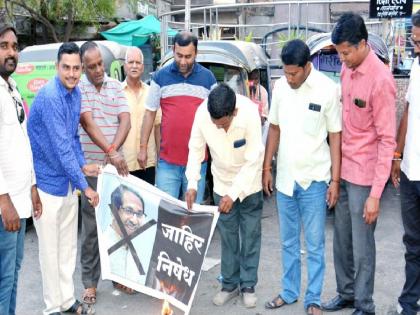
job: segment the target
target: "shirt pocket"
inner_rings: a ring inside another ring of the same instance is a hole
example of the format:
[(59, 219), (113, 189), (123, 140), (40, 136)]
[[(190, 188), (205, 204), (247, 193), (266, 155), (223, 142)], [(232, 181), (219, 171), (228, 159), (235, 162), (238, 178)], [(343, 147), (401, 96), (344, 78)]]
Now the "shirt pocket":
[(365, 104), (365, 106), (364, 107), (360, 107), (356, 105), (354, 101), (350, 104), (349, 115), (349, 119), (350, 123), (354, 128), (362, 130), (367, 130), (372, 126), (373, 122), (373, 116), (372, 109), (370, 105), (368, 100), (364, 100)]
[(243, 165), (245, 162), (246, 161), (245, 156), (246, 143), (245, 143), (239, 147), (233, 147), (233, 165), (237, 166), (239, 165)]
[(4, 124), (8, 126), (19, 124), (18, 119), (17, 113), (16, 109), (15, 104), (5, 104), (4, 106), (4, 110), (2, 113), (2, 119), (1, 119)]
[(245, 129), (237, 126), (233, 131), (230, 139), (232, 139), (230, 144), (232, 152), (232, 164), (236, 166), (242, 165), (244, 164), (246, 160), (245, 156), (247, 145), (248, 144), (245, 135), (246, 134)]
[[(306, 134), (313, 136), (317, 136), (319, 132), (319, 128), (322, 115), (321, 106), (316, 104), (309, 104), (307, 109), (305, 112), (303, 122), (303, 129)], [(316, 108), (311, 108), (311, 106), (316, 106)]]

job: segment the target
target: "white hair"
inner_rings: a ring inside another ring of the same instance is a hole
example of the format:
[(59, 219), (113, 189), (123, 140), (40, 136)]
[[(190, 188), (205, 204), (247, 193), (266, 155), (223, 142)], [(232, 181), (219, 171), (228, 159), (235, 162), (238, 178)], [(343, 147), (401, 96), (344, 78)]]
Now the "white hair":
[(140, 48), (133, 46), (131, 46), (127, 48), (125, 56), (125, 63), (127, 63), (128, 56), (131, 51), (138, 51), (140, 55), (141, 62), (143, 63), (144, 61), (144, 57), (142, 52)]

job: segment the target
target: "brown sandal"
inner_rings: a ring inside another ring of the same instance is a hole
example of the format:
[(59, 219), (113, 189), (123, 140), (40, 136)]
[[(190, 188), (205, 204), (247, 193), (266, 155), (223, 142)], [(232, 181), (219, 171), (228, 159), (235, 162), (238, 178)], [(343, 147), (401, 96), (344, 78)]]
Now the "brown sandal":
[(113, 285), (114, 288), (120, 291), (129, 295), (132, 295), (138, 293), (134, 289), (127, 287), (119, 283), (112, 281)]
[(84, 303), (88, 305), (91, 305), (96, 303), (96, 288), (92, 287), (93, 288), (86, 288), (82, 297), (83, 304)]

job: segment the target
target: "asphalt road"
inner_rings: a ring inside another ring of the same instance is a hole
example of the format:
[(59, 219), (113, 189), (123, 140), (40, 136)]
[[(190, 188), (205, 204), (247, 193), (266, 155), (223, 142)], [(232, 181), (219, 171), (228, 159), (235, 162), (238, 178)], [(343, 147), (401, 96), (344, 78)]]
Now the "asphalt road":
[[(302, 254), (302, 292), (298, 303), (276, 310), (264, 310), (264, 303), (278, 294), (281, 285), (280, 280), (281, 264), (278, 217), (274, 197), (265, 199), (262, 223), (263, 227), (263, 236), (259, 274), (259, 281), (256, 291), (259, 298), (256, 308), (250, 310), (245, 308), (239, 298), (231, 301), (222, 307), (212, 305), (212, 297), (219, 289), (219, 284), (217, 280), (220, 270), (220, 265), (202, 273), (190, 315), (209, 315), (228, 314), (232, 315), (287, 314), (294, 315), (305, 314), (303, 307), (303, 298), (306, 285), (306, 271), (305, 254)], [(398, 191), (390, 185), (385, 190), (381, 204), (381, 212), (376, 229), (377, 263), (374, 299), (376, 303), (376, 315), (388, 315), (395, 310), (397, 299), (402, 287), (404, 279), (404, 250), (402, 242), (402, 236), (403, 232), (400, 213), (400, 208)], [(41, 314), (44, 307), (42, 295), (42, 281), (39, 267), (37, 237), (34, 229), (30, 229), (27, 233), (25, 243), (25, 256), (19, 280), (17, 315), (24, 315)], [(160, 314), (162, 301), (141, 294), (127, 295), (114, 290), (110, 281), (99, 281), (97, 303), (95, 307), (96, 314), (101, 315), (127, 314), (134, 315), (147, 315)], [(332, 236), (333, 217), (329, 217), (326, 227), (326, 270), (323, 295), (324, 300), (335, 296), (335, 277), (332, 253)], [(211, 243), (207, 257), (220, 258), (220, 238), (216, 231)], [(80, 297), (83, 291), (81, 281), (79, 257), (74, 277), (77, 297)], [(332, 314), (343, 315), (352, 314), (350, 309)]]

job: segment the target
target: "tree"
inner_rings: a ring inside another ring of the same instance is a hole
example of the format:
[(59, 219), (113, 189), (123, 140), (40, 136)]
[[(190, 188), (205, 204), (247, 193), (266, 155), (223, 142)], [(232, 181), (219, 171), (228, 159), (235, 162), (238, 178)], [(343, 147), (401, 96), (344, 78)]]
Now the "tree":
[[(4, 0), (6, 6), (12, 7), (17, 6), (28, 13), (32, 18), (43, 25), (44, 29), (44, 33), (49, 33), (55, 42), (65, 41), (69, 41), (75, 22), (94, 24), (98, 24), (100, 20), (111, 18), (115, 11), (115, 1), (105, 0), (18, 0)], [(60, 26), (64, 28), (64, 32), (59, 32)]]

